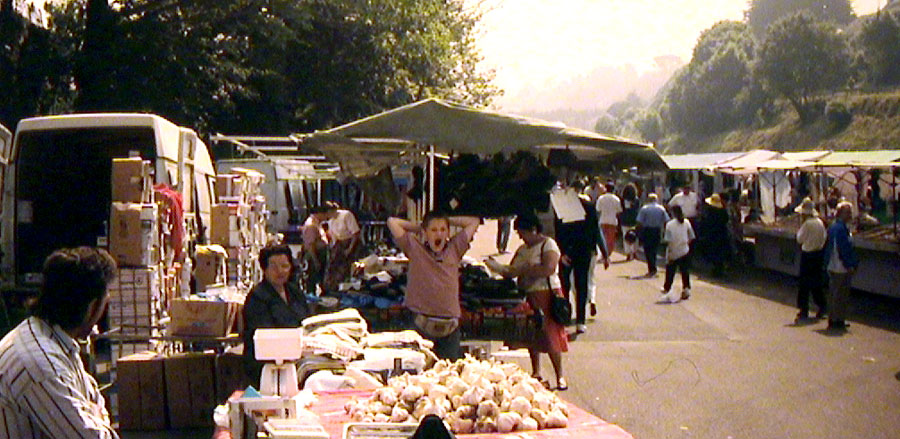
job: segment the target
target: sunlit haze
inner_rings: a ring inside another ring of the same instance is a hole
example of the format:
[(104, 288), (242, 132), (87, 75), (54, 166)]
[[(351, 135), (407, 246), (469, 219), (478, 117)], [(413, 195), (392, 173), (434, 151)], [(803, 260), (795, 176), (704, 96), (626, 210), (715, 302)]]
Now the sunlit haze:
[[(584, 81), (599, 77), (612, 68), (623, 69), (630, 65), (638, 74), (656, 69), (655, 57), (673, 54), (686, 63), (701, 32), (720, 20), (741, 20), (748, 4), (748, 0), (465, 0), (471, 5), (479, 4), (487, 10), (484, 14), (478, 43), (484, 57), (484, 66), (496, 70), (496, 84), (505, 90), (505, 96), (497, 101), (498, 107), (510, 111), (525, 111), (588, 107), (592, 98), (578, 99), (578, 92), (571, 100), (557, 92), (538, 98), (542, 90), (565, 88), (565, 83)], [(870, 14), (885, 4), (886, 0), (851, 0), (857, 15)], [(559, 96), (558, 102), (546, 102), (552, 96)]]

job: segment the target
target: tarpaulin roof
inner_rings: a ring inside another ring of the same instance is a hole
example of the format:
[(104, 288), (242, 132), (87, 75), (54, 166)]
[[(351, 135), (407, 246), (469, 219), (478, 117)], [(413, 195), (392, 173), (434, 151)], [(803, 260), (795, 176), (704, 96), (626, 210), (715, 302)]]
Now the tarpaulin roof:
[(501, 151), (524, 150), (546, 153), (551, 149), (570, 148), (580, 160), (603, 162), (619, 168), (637, 166), (646, 170), (667, 169), (666, 165), (652, 145), (621, 139), (538, 119), (509, 115), (470, 107), (437, 99), (428, 99), (370, 116), (329, 130), (302, 136), (304, 146), (315, 148), (331, 160), (340, 163), (346, 172), (356, 175), (371, 175), (384, 166), (397, 163), (403, 153), (433, 145), (437, 151), (447, 153), (493, 154)]
[(757, 164), (768, 161), (781, 158), (781, 153), (767, 150), (754, 150), (745, 153), (739, 157), (712, 165), (712, 168), (718, 169), (725, 172), (740, 170), (755, 169)]
[(836, 151), (825, 157), (817, 162), (818, 165), (827, 166), (858, 165), (875, 164), (881, 164), (900, 161), (900, 150), (880, 150), (878, 151)]
[(821, 160), (832, 154), (832, 151), (802, 151), (800, 152), (786, 152), (782, 153), (783, 158), (788, 160), (805, 161), (811, 161), (813, 162)]
[(741, 156), (745, 154), (744, 152), (730, 152), (728, 153), (707, 153), (691, 154), (663, 155), (662, 157), (670, 169), (677, 170), (701, 170), (717, 163), (724, 162)]

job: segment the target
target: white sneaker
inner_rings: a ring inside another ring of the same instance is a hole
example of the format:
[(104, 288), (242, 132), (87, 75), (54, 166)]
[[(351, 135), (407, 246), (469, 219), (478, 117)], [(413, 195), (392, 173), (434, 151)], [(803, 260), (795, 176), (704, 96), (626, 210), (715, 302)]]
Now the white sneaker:
[(666, 292), (663, 296), (661, 300), (665, 302), (673, 303), (677, 303), (680, 299), (681, 295), (675, 291), (669, 291), (671, 292)]
[(586, 325), (582, 324), (580, 324), (576, 326), (576, 333), (585, 333), (586, 331)]
[(681, 294), (681, 300), (686, 300), (690, 298), (690, 288), (687, 288), (683, 290)]

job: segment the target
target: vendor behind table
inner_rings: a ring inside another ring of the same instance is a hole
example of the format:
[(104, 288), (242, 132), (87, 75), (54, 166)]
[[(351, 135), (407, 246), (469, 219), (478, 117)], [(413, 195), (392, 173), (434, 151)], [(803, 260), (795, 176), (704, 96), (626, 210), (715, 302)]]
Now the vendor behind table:
[(260, 250), (259, 263), (264, 273), (264, 279), (251, 290), (245, 301), (243, 315), (245, 324), (244, 335), (244, 355), (245, 371), (254, 382), (259, 382), (262, 364), (256, 361), (253, 338), (257, 328), (293, 328), (300, 327), (303, 319), (309, 315), (309, 308), (304, 295), (296, 284), (289, 282), (294, 266), (291, 249), (286, 245), (269, 245)]
[[(411, 325), (424, 337), (435, 343), (435, 353), (441, 358), (454, 360), (460, 357), (460, 338), (459, 319), (461, 315), (459, 296), (459, 267), (462, 257), (468, 249), (480, 223), (480, 219), (476, 217), (451, 217), (441, 212), (433, 211), (425, 215), (421, 225), (395, 217), (388, 218), (387, 224), (396, 244), (409, 258), (408, 284), (404, 304), (413, 313), (414, 319)], [(460, 227), (460, 231), (451, 235), (451, 226)]]

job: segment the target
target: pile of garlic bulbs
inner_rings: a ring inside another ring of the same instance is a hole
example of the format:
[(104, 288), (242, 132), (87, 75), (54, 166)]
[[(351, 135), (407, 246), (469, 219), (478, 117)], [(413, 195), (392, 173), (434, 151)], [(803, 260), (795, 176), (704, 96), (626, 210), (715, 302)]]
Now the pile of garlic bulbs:
[(390, 379), (387, 386), (377, 389), (369, 399), (348, 401), (345, 408), (354, 422), (381, 422), (418, 423), (425, 415), (434, 414), (443, 419), (455, 434), (507, 432), (551, 428), (563, 428), (567, 426), (568, 410), (565, 403), (517, 365), (492, 361), (480, 361), (470, 357), (451, 363), (443, 359), (437, 362), (432, 369), (417, 375), (404, 374)]

